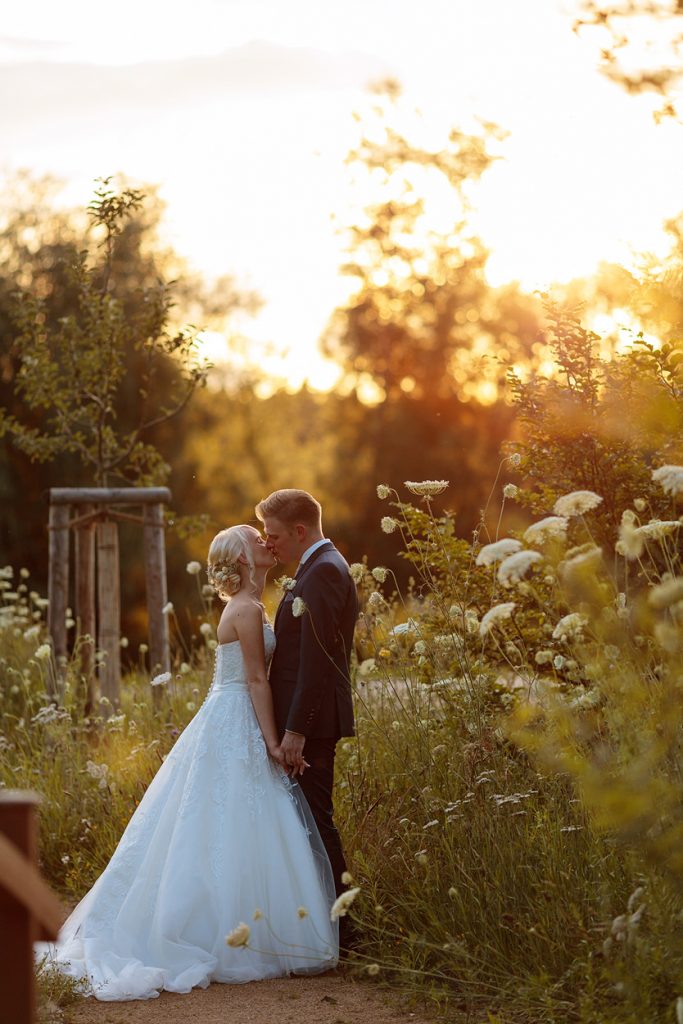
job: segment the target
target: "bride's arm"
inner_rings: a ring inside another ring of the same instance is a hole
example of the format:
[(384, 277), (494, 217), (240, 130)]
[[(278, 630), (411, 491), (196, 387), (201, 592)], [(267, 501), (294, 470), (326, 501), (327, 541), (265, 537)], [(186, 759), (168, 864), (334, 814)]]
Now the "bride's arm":
[(261, 731), (270, 754), (278, 760), (283, 761), (279, 751), (280, 742), (276, 727), (271, 690), (267, 675), (263, 633), (263, 622), (259, 608), (247, 606), (236, 615), (234, 623), (241, 647), (250, 695)]

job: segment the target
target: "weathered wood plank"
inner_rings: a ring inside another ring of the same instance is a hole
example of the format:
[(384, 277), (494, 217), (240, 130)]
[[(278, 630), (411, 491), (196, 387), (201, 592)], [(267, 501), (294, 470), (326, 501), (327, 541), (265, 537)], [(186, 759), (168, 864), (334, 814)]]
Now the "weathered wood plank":
[(48, 631), (51, 637), (57, 668), (58, 678), (54, 677), (53, 668), (48, 669), (48, 690), (52, 696), (56, 696), (61, 684), (64, 663), (67, 655), (66, 611), (68, 604), (69, 574), (69, 530), (68, 525), (70, 510), (68, 505), (51, 505), (49, 513), (49, 556), (48, 579)]
[(102, 697), (107, 697), (111, 705), (104, 705), (103, 711), (106, 718), (119, 705), (120, 673), (120, 592), (118, 526), (112, 522), (99, 522), (96, 529), (97, 547), (98, 636), (98, 648), (105, 656), (99, 667), (100, 693)]
[[(170, 648), (168, 616), (163, 613), (163, 609), (167, 602), (167, 584), (163, 509), (161, 504), (145, 506), (144, 511), (145, 524), (144, 531), (145, 569), (149, 632), (150, 664), (153, 674), (170, 671)], [(154, 690), (155, 700), (160, 700), (162, 688), (158, 687)]]
[[(86, 520), (75, 531), (75, 606), (79, 645), (80, 665), (87, 691), (85, 713), (89, 716), (94, 708), (96, 696), (96, 682), (94, 670), (94, 663), (96, 628), (95, 548), (95, 522)], [(92, 512), (92, 506), (83, 506), (84, 515)]]
[(163, 503), (169, 504), (171, 498), (171, 494), (168, 488), (93, 488), (50, 488), (50, 504), (58, 505), (83, 504), (87, 503), (98, 504), (122, 504), (143, 505)]

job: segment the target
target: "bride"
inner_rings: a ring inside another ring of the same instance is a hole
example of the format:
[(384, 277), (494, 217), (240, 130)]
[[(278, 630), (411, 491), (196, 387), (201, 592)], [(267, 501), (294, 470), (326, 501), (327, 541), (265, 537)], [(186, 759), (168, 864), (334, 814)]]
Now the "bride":
[(316, 973), (335, 967), (338, 956), (338, 925), (329, 918), (335, 894), (329, 862), (301, 789), (284, 771), (266, 669), (275, 648), (274, 632), (265, 618), (261, 599), (267, 572), (276, 562), (257, 529), (244, 525), (223, 530), (213, 539), (208, 556), (208, 577), (226, 604), (219, 623), (213, 681), (204, 702), (163, 763), (131, 819), (107, 867), (64, 924), (49, 957), (62, 972), (89, 980), (89, 992), (102, 1000), (148, 999), (165, 990), (184, 993), (212, 982), (239, 983), (297, 973)]

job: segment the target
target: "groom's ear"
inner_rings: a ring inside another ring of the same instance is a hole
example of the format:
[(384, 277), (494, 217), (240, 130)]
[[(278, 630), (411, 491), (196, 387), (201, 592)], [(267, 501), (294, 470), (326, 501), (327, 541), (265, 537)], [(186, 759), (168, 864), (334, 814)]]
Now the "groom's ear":
[(307, 527), (302, 524), (296, 524), (294, 528), (297, 538), (301, 543), (305, 540), (307, 532)]

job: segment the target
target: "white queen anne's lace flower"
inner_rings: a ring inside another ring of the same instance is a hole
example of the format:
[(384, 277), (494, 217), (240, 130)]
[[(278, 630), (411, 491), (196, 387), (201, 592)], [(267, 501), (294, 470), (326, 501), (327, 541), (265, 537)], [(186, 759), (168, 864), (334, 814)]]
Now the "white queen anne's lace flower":
[(361, 563), (352, 563), (349, 567), (349, 574), (355, 583), (359, 583), (362, 581), (365, 571), (365, 566)]
[(383, 484), (379, 484), (376, 489), (378, 498), (382, 500), (386, 499), (391, 494), (391, 489), (387, 485)]
[(380, 566), (373, 568), (372, 573), (373, 578), (377, 581), (381, 583), (385, 582), (388, 574), (388, 570), (385, 567)]
[(515, 602), (505, 602), (494, 606), (486, 612), (481, 621), (479, 628), (480, 635), (485, 636), (496, 626), (502, 622), (510, 618), (515, 607)]
[(556, 500), (553, 510), (556, 515), (569, 518), (579, 515), (582, 515), (596, 508), (603, 502), (603, 498), (599, 495), (589, 490), (578, 490), (562, 496)]
[(394, 532), (400, 525), (398, 521), (394, 517), (386, 516), (381, 518), (381, 528), (383, 532), (390, 534)]
[(556, 540), (563, 541), (566, 537), (568, 521), (564, 516), (548, 516), (535, 523), (531, 524), (524, 533), (524, 539), (528, 544), (532, 545), (536, 544), (543, 545), (549, 540)]
[(360, 892), (360, 887), (355, 887), (345, 891), (337, 897), (330, 910), (330, 919), (333, 921), (346, 915), (351, 906)]
[(522, 546), (521, 542), (512, 538), (505, 538), (499, 541), (485, 545), (479, 552), (475, 563), (480, 566), (486, 566), (491, 565), (521, 550)]
[(503, 494), (504, 498), (509, 499), (515, 499), (519, 491), (518, 486), (512, 483), (506, 483), (503, 488)]
[(497, 575), (499, 581), (503, 587), (508, 588), (514, 584), (522, 580), (533, 564), (542, 561), (542, 555), (536, 551), (525, 551), (519, 551), (509, 556), (500, 564)]
[(411, 493), (425, 497), (432, 497), (443, 493), (449, 485), (449, 481), (445, 480), (426, 480), (421, 482), (413, 481), (404, 481), (404, 484)]
[(165, 672), (157, 675), (152, 678), (150, 685), (155, 687), (158, 686), (163, 686), (169, 683), (171, 679), (171, 672)]
[(201, 563), (195, 560), (189, 561), (186, 566), (186, 572), (191, 575), (198, 575), (201, 570)]
[(572, 612), (561, 618), (554, 629), (552, 635), (554, 639), (570, 639), (581, 634), (588, 623), (586, 616), (581, 613), (576, 612)]
[(675, 465), (663, 465), (652, 472), (652, 479), (659, 484), (666, 493), (676, 497), (683, 493), (683, 466)]
[(35, 651), (34, 656), (37, 660), (42, 661), (49, 659), (51, 655), (51, 649), (50, 644), (46, 643), (39, 646)]

